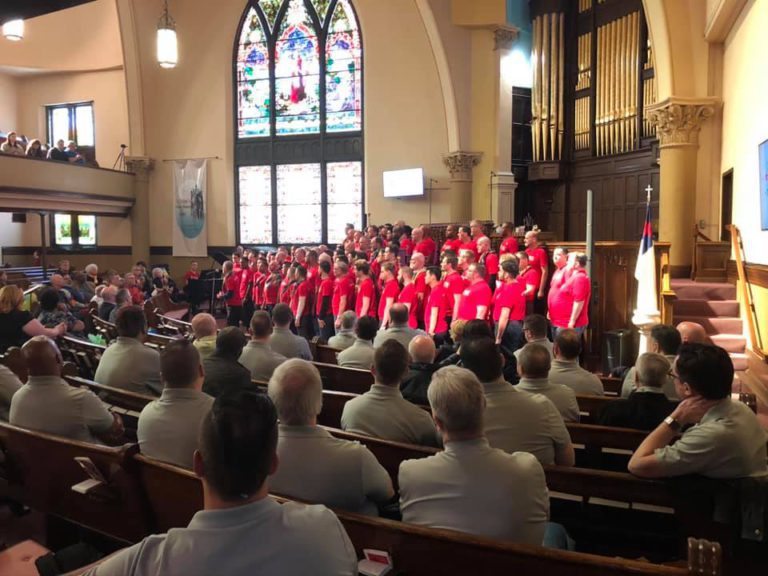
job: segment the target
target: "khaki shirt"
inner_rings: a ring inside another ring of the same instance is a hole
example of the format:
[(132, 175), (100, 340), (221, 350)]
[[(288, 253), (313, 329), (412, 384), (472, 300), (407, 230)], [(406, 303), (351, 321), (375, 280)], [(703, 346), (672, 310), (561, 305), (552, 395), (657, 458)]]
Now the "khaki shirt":
[(699, 424), (692, 426), (672, 445), (657, 449), (653, 452), (667, 476), (677, 476), (691, 474), (699, 474), (710, 478), (731, 479), (768, 474), (766, 463), (766, 432), (760, 425), (754, 413), (745, 404), (726, 398), (711, 408), (702, 418)]
[(159, 395), (162, 390), (160, 379), (160, 353), (144, 345), (138, 339), (123, 337), (119, 337), (104, 352), (95, 373), (94, 380), (99, 383), (137, 393)]
[(337, 362), (340, 367), (353, 368), (365, 370), (370, 370), (373, 365), (375, 351), (373, 345), (370, 341), (362, 340), (357, 338), (353, 345), (337, 354)]
[(280, 424), (278, 446), (279, 465), (278, 470), (270, 479), (270, 492), (277, 494), (352, 512), (377, 516), (378, 512), (376, 504), (386, 502), (392, 495), (392, 484), (387, 472), (368, 449), (357, 442), (334, 438), (328, 431), (316, 426), (288, 426)]
[(400, 507), (404, 522), (441, 529), (449, 529), (502, 540), (538, 545), (542, 544), (549, 511), (549, 499), (543, 468), (534, 456), (523, 452), (507, 453), (491, 447), (485, 438), (473, 440), (446, 443), (445, 450), (434, 456), (422, 459), (403, 461), (399, 470)]
[(398, 387), (384, 385), (375, 383), (368, 392), (347, 402), (344, 407), (341, 419), (341, 429), (354, 433), (367, 435), (383, 439), (406, 443), (433, 446), (438, 446), (438, 436), (432, 419), (427, 412), (404, 399)]
[(204, 337), (194, 340), (193, 344), (197, 349), (200, 355), (201, 361), (207, 358), (215, 352), (216, 346), (216, 340), (217, 336), (215, 334), (213, 335)]
[(553, 384), (546, 378), (528, 378), (522, 377), (516, 387), (518, 390), (546, 396), (556, 407), (559, 411), (564, 421), (574, 422), (578, 422), (580, 418), (580, 413), (574, 390), (566, 386), (558, 384)]
[(576, 394), (593, 395), (604, 395), (604, 387), (599, 377), (580, 366), (577, 361), (554, 359), (548, 377), (550, 384), (557, 384), (564, 385), (572, 389)]
[(341, 329), (332, 337), (328, 340), (328, 346), (338, 350), (344, 350), (352, 345), (355, 341), (356, 337), (352, 329), (347, 330)]
[(273, 351), (268, 342), (260, 342), (251, 340), (244, 348), (239, 359), (240, 364), (250, 370), (252, 379), (263, 381), (267, 381), (271, 378), (275, 368), (287, 360), (286, 357)]

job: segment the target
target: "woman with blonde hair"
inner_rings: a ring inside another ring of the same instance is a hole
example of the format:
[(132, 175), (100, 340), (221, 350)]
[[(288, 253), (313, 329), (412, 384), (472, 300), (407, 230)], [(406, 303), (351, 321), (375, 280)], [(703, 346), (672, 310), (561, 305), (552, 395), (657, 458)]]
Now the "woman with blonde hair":
[(22, 310), (24, 299), (24, 294), (18, 286), (8, 285), (0, 289), (0, 353), (4, 353), (9, 347), (20, 346), (29, 338), (42, 335), (51, 338), (55, 338), (65, 333), (67, 329), (66, 323), (62, 323), (52, 328), (47, 328), (43, 325), (27, 311)]

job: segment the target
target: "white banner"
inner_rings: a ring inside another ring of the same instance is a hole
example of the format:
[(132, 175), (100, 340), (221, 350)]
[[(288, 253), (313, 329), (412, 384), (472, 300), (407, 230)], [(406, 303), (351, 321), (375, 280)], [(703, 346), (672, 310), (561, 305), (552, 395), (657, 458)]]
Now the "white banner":
[(186, 160), (174, 162), (174, 214), (173, 237), (173, 257), (206, 257), (208, 252), (206, 219), (207, 213), (207, 160)]

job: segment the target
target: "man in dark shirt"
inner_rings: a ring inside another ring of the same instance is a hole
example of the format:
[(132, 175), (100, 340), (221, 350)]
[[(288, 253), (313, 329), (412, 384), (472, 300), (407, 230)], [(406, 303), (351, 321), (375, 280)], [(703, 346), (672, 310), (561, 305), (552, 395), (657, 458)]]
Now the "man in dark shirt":
[(65, 144), (64, 140), (61, 139), (56, 142), (56, 145), (51, 148), (48, 153), (48, 159), (57, 161), (68, 162), (69, 160), (68, 156), (66, 152)]
[(643, 430), (654, 430), (675, 408), (677, 403), (667, 399), (662, 388), (667, 381), (671, 368), (669, 360), (664, 355), (653, 353), (641, 354), (635, 365), (635, 388), (628, 398), (616, 400), (605, 406), (600, 413), (599, 425), (633, 428)]
[(203, 361), (205, 376), (202, 391), (211, 396), (216, 397), (224, 393), (253, 387), (251, 380), (251, 372), (241, 364), (238, 361), (243, 349), (247, 342), (247, 338), (238, 327), (228, 327), (220, 331), (216, 340), (216, 351)]
[(428, 336), (417, 336), (409, 342), (408, 350), (411, 360), (408, 374), (402, 382), (400, 388), (403, 397), (413, 403), (423, 405), (428, 405), (427, 391), (433, 374), (439, 366), (434, 363), (436, 352), (434, 341)]

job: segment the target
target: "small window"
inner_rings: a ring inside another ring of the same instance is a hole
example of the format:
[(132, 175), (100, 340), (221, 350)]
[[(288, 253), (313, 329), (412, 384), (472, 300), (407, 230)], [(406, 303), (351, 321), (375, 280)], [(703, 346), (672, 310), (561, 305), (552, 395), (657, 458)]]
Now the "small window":
[(83, 102), (54, 105), (46, 107), (47, 115), (47, 139), (49, 144), (54, 145), (58, 140), (73, 141), (80, 147), (91, 148), (95, 147), (95, 132), (93, 106), (93, 102)]
[(54, 246), (75, 248), (80, 247), (96, 247), (96, 216), (92, 215), (55, 214), (52, 221), (53, 229), (51, 234)]

